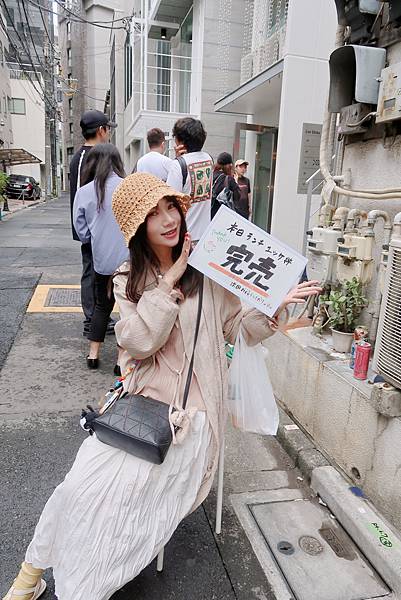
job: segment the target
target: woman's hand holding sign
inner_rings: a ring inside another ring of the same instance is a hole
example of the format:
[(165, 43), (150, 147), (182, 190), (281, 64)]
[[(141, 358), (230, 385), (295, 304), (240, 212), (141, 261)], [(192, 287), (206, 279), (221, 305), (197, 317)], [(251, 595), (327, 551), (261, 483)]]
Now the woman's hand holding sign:
[(319, 286), (319, 282), (315, 280), (310, 281), (306, 281), (297, 285), (288, 292), (280, 306), (275, 316), (278, 316), (288, 305), (293, 304), (304, 304), (309, 297), (319, 295), (324, 290)]

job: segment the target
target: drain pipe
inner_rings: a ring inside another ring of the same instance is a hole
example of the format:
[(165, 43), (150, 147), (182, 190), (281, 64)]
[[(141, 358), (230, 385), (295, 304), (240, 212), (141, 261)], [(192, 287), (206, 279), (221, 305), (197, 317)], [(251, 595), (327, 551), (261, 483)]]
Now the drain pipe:
[[(370, 327), (370, 332), (369, 337), (373, 345), (376, 339), (382, 298), (382, 293), (380, 283), (384, 275), (385, 265), (383, 259), (381, 259), (378, 272), (378, 278), (376, 287), (376, 291), (373, 303), (373, 309)], [(375, 237), (374, 228), (376, 223), (379, 218), (384, 219), (384, 228), (383, 249), (388, 248), (392, 229), (390, 218), (387, 212), (379, 210), (371, 210), (367, 216), (367, 227), (365, 235), (368, 237)], [(401, 219), (401, 213), (399, 213), (400, 217)]]

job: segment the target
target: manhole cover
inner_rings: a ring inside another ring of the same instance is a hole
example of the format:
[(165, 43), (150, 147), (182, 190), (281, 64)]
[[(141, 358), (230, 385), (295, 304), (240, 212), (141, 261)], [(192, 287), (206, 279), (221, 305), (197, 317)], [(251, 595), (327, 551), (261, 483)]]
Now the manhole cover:
[(303, 551), (312, 556), (316, 556), (322, 553), (324, 549), (321, 543), (315, 538), (311, 536), (302, 536), (299, 540), (299, 546)]
[(81, 307), (81, 293), (80, 289), (60, 288), (50, 288), (48, 292), (44, 306), (49, 307)]
[(308, 500), (289, 500), (248, 505), (264, 538), (296, 600), (370, 600), (374, 598), (385, 598), (391, 592), (339, 523), (331, 518), (329, 512), (326, 508)]

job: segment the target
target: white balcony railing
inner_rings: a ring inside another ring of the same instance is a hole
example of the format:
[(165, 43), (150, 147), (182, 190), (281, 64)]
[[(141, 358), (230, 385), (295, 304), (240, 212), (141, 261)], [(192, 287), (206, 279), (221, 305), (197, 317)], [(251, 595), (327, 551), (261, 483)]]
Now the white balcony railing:
[(134, 113), (143, 110), (180, 113), (190, 113), (191, 66), (192, 62), (191, 52), (192, 48), (190, 44), (180, 43), (173, 49), (169, 41), (148, 39), (148, 50), (145, 61), (140, 59), (140, 45), (134, 46), (133, 75), (133, 89)]

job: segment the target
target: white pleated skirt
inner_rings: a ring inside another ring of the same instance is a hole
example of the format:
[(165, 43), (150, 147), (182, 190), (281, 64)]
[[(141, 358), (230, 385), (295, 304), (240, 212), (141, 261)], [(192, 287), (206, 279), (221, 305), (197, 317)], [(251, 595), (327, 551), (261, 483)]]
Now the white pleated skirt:
[(191, 428), (182, 444), (171, 446), (163, 465), (154, 465), (106, 445), (93, 436), (87, 438), (80, 447), (75, 461), (64, 481), (56, 489), (45, 506), (24, 559), (38, 569), (53, 568), (56, 595), (59, 600), (107, 600), (119, 589), (134, 578), (150, 563), (171, 537), (180, 522), (193, 508), (208, 465), (208, 453), (211, 437), (211, 429), (205, 412), (197, 412), (194, 417)]

